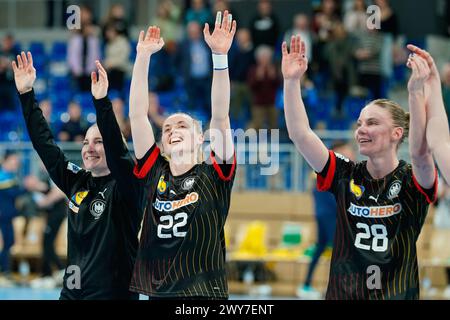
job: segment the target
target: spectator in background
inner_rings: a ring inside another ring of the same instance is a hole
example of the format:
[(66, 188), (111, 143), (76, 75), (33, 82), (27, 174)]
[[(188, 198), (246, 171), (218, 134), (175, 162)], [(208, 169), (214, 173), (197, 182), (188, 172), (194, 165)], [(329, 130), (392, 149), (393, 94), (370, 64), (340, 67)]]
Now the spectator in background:
[(13, 73), (11, 65), (11, 61), (15, 59), (16, 55), (20, 53), (16, 48), (14, 38), (11, 34), (7, 34), (2, 40), (0, 52), (0, 110), (15, 110), (16, 102), (16, 96)]
[(55, 133), (57, 130), (57, 123), (54, 118), (53, 114), (53, 110), (52, 103), (50, 99), (45, 99), (40, 102), (39, 106), (41, 109), (44, 117), (47, 122), (52, 129), (55, 129)]
[(230, 65), (234, 67), (229, 70), (231, 83), (230, 115), (232, 121), (242, 120), (241, 118), (252, 105), (251, 98), (251, 93), (247, 84), (247, 77), (251, 66), (255, 64), (253, 43), (252, 43), (250, 31), (244, 28), (240, 28), (236, 33), (236, 44), (230, 49), (229, 57)]
[[(20, 167), (20, 160), (19, 156), (15, 151), (7, 150), (3, 156), (3, 160), (0, 166), (0, 233), (2, 237), (3, 246), (0, 252), (0, 287), (12, 286), (13, 284), (10, 277), (10, 249), (14, 243), (14, 233), (12, 221), (17, 214), (16, 204), (16, 200), (18, 196), (25, 194), (27, 190), (21, 187), (19, 182), (18, 171)], [(31, 178), (26, 178), (23, 185), (30, 190), (32, 189), (30, 184)]]
[(199, 109), (209, 114), (211, 102), (210, 96), (211, 76), (212, 63), (210, 50), (204, 41), (201, 27), (197, 22), (193, 21), (187, 25), (187, 38), (179, 45), (178, 55), (176, 59), (179, 70), (182, 72), (184, 79), (184, 84), (189, 98), (188, 107), (190, 110)]
[(161, 26), (161, 35), (164, 39), (165, 45), (161, 51), (151, 59), (149, 75), (149, 85), (151, 91), (160, 92), (171, 90), (174, 88), (177, 71), (174, 65), (177, 53), (178, 45), (182, 39), (183, 28), (180, 22), (181, 12), (180, 7), (171, 0), (164, 0), (159, 3), (156, 16), (151, 25)]
[[(249, 72), (247, 80), (249, 86), (252, 94), (252, 101), (253, 103), (251, 108), (252, 118), (249, 127), (258, 130), (258, 129), (267, 128), (269, 129), (278, 128), (278, 117), (277, 110), (275, 107), (275, 102), (277, 90), (281, 82), (277, 68), (273, 61), (273, 56), (274, 52), (272, 48), (263, 44), (262, 46), (256, 48), (255, 53), (256, 65), (252, 66)], [(264, 123), (267, 122), (268, 126)]]
[(70, 38), (68, 43), (67, 54), (68, 64), (73, 78), (77, 85), (77, 89), (81, 91), (90, 91), (91, 82), (90, 77), (91, 72), (95, 71), (95, 61), (100, 59), (100, 44), (97, 32), (96, 27), (92, 22), (92, 12), (87, 6), (81, 6), (81, 30), (75, 30)]
[[(230, 11), (230, 6), (228, 0), (216, 0), (213, 5), (211, 12), (212, 12), (212, 16), (215, 17), (218, 11), (219, 12), (223, 12), (226, 10)], [(238, 21), (237, 17), (235, 13), (233, 13), (233, 19)]]
[[(316, 184), (316, 175), (313, 171), (310, 178), (309, 183), (313, 198), (314, 207), (314, 211), (317, 227), (317, 240), (314, 252), (311, 258), (306, 278), (304, 284), (297, 289), (297, 296), (304, 299), (320, 299), (322, 294), (312, 287), (313, 274), (321, 256), (327, 247), (333, 247), (334, 237), (336, 226), (336, 221), (337, 207), (335, 198), (331, 193), (318, 191)], [(354, 162), (355, 156), (354, 151), (350, 144), (343, 142), (336, 142), (330, 149), (341, 154)]]
[(187, 9), (185, 19), (185, 21), (187, 25), (192, 22), (196, 22), (201, 26), (203, 26), (206, 22), (211, 23), (213, 18), (210, 10), (206, 5), (204, 0), (192, 0), (191, 5), (191, 7)]
[(154, 133), (155, 137), (160, 137), (162, 133), (162, 127), (164, 122), (166, 118), (164, 115), (164, 107), (160, 105), (160, 103), (159, 98), (157, 94), (152, 92), (149, 92), (149, 105), (148, 116), (154, 130)]
[(278, 19), (272, 10), (272, 5), (270, 0), (259, 0), (257, 10), (257, 14), (251, 20), (250, 25), (250, 29), (253, 43), (256, 48), (262, 45), (267, 45), (275, 49), (278, 40), (279, 34), (279, 24)]
[(345, 13), (344, 18), (344, 23), (346, 31), (350, 33), (350, 34), (359, 30), (361, 30), (367, 26), (367, 19), (368, 17), (366, 12), (367, 8), (364, 0), (354, 0), (353, 5), (351, 9)]
[(182, 27), (180, 23), (181, 11), (180, 7), (171, 0), (162, 0), (158, 5), (156, 15), (154, 19), (151, 24), (159, 26), (161, 28), (162, 36), (165, 42), (165, 46), (169, 52), (173, 53), (176, 47), (176, 43), (180, 42), (182, 35)]
[(85, 134), (88, 128), (88, 124), (82, 117), (81, 106), (76, 102), (72, 101), (68, 107), (68, 112), (69, 118), (67, 122), (62, 124), (61, 129), (58, 135), (59, 140), (63, 142), (68, 142), (66, 141), (75, 142), (82, 142)]
[[(223, 12), (227, 9), (230, 13), (232, 10), (231, 6), (230, 8), (229, 0), (215, 0), (217, 1), (212, 1), (213, 5), (211, 9), (212, 15), (214, 17), (216, 16), (217, 12)], [(237, 13), (238, 12), (233, 12), (232, 16), (233, 18), (233, 20), (239, 21), (239, 17)]]
[(313, 51), (317, 52), (313, 54), (315, 58), (312, 68), (323, 76), (326, 76), (330, 67), (327, 60), (324, 55), (324, 48), (331, 38), (333, 30), (336, 24), (340, 22), (340, 15), (339, 8), (334, 0), (322, 0), (319, 10), (314, 14), (312, 28), (317, 38)]
[(313, 23), (313, 30), (317, 35), (320, 42), (326, 42), (331, 38), (333, 28), (336, 23), (340, 22), (340, 15), (339, 8), (335, 0), (322, 0), (319, 10), (314, 14)]
[(340, 117), (344, 117), (343, 106), (344, 101), (350, 91), (351, 86), (355, 84), (356, 80), (356, 76), (354, 68), (353, 57), (353, 53), (354, 45), (352, 40), (348, 35), (342, 23), (337, 23), (334, 28), (331, 40), (326, 45), (324, 49), (326, 58), (330, 67), (331, 76), (334, 92), (336, 96), (336, 111), (335, 116)]
[(356, 34), (357, 39), (356, 50), (354, 51), (354, 55), (357, 61), (357, 65), (358, 81), (359, 85), (369, 90), (372, 95), (371, 99), (378, 99), (383, 97), (383, 81), (381, 61), (381, 51), (383, 47), (383, 39), (379, 32), (375, 29), (370, 29), (364, 28)]
[(387, 33), (392, 35), (394, 39), (398, 36), (399, 32), (398, 20), (397, 16), (391, 7), (388, 0), (375, 0), (374, 3), (376, 5), (380, 8), (381, 14), (381, 22), (379, 31), (383, 33)]
[[(67, 199), (65, 195), (51, 180), (41, 160), (38, 174), (33, 186), (33, 199), (37, 208), (45, 213), (46, 225), (44, 230), (41, 273), (41, 277), (33, 280), (30, 284), (32, 288), (54, 288), (58, 285), (62, 285), (62, 277), (64, 274), (64, 264), (59, 258), (55, 250), (55, 241), (62, 223), (66, 217)], [(54, 273), (53, 267), (57, 268)]]
[(112, 108), (121, 131), (126, 141), (129, 141), (131, 138), (131, 129), (130, 122), (125, 112), (125, 107), (124, 102), (121, 98), (117, 97), (112, 99), (111, 100)]
[(105, 53), (104, 66), (108, 73), (109, 81), (109, 87), (113, 90), (121, 92), (124, 86), (124, 81), (125, 75), (129, 67), (130, 45), (128, 39), (117, 30), (114, 24), (106, 25), (105, 32), (107, 41), (105, 49)]
[(313, 34), (310, 29), (310, 21), (308, 15), (301, 13), (294, 15), (292, 28), (286, 31), (284, 35), (284, 41), (289, 43), (292, 36), (296, 35), (300, 35), (302, 39), (305, 43), (306, 49), (306, 55), (310, 64), (312, 62), (312, 58), (311, 51), (313, 47)]
[(122, 4), (118, 3), (114, 3), (110, 8), (108, 14), (105, 18), (103, 24), (102, 32), (103, 38), (107, 42), (106, 30), (109, 26), (113, 25), (118, 34), (123, 35), (127, 40), (129, 37), (129, 33), (128, 29), (129, 27), (127, 19), (125, 15), (125, 10)]

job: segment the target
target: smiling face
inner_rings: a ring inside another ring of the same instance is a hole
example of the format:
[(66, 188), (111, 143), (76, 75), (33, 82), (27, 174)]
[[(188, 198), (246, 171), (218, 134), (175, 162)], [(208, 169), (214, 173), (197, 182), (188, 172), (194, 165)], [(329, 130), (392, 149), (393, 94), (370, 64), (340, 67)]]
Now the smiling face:
[(355, 132), (355, 138), (358, 144), (360, 154), (370, 157), (381, 155), (392, 150), (392, 148), (396, 148), (402, 139), (404, 131), (402, 127), (395, 126), (393, 119), (388, 109), (383, 108), (373, 103), (371, 103), (363, 108), (357, 123), (357, 128)]
[(202, 145), (203, 141), (203, 136), (200, 128), (198, 124), (196, 124), (193, 118), (186, 114), (179, 113), (171, 116), (166, 119), (163, 124), (162, 143), (163, 150), (166, 155), (170, 156), (176, 153), (192, 153)]
[(87, 170), (91, 171), (93, 176), (102, 176), (108, 174), (109, 170), (107, 165), (104, 147), (102, 137), (98, 128), (95, 124), (89, 128), (83, 141), (83, 146), (81, 152), (82, 157), (84, 166)]

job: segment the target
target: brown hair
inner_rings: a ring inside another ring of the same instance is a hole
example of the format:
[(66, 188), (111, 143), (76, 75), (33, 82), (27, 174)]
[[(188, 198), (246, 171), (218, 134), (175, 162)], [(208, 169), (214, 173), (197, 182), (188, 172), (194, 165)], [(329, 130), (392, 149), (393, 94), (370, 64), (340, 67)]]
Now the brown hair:
[(382, 107), (380, 108), (386, 109), (390, 114), (393, 120), (394, 126), (403, 128), (403, 135), (399, 142), (398, 146), (404, 142), (405, 137), (407, 137), (409, 133), (410, 114), (403, 109), (399, 104), (391, 100), (387, 99), (378, 99), (369, 103)]

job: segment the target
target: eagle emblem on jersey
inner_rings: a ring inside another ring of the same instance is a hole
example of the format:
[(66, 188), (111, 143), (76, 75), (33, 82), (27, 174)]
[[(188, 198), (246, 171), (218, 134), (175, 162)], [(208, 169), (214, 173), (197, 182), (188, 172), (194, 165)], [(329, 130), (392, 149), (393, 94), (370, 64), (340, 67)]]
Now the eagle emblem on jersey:
[(168, 182), (164, 181), (164, 175), (162, 175), (159, 180), (158, 183), (157, 189), (159, 194), (164, 194), (167, 189)]
[(350, 191), (355, 195), (357, 199), (360, 199), (363, 194), (365, 190), (364, 186), (361, 186), (354, 183), (354, 179), (351, 179), (349, 186), (350, 187)]
[(401, 190), (401, 181), (397, 180), (395, 180), (390, 186), (388, 192), (387, 198), (391, 200), (399, 195), (399, 194)]
[(99, 219), (102, 214), (104, 211), (106, 206), (106, 202), (103, 200), (98, 199), (94, 201), (93, 201), (90, 206), (90, 212), (94, 217), (95, 220)]
[(193, 186), (195, 182), (195, 177), (189, 177), (185, 179), (182, 183), (182, 189), (186, 191), (190, 190)]

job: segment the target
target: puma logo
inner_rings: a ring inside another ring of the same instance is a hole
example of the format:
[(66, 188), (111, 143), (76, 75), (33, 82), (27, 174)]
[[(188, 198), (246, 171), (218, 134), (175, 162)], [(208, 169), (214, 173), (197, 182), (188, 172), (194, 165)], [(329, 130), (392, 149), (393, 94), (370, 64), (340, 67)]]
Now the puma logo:
[(105, 188), (103, 192), (99, 192), (99, 195), (101, 195), (103, 199), (106, 199), (104, 195), (105, 191), (106, 193), (107, 188)]

